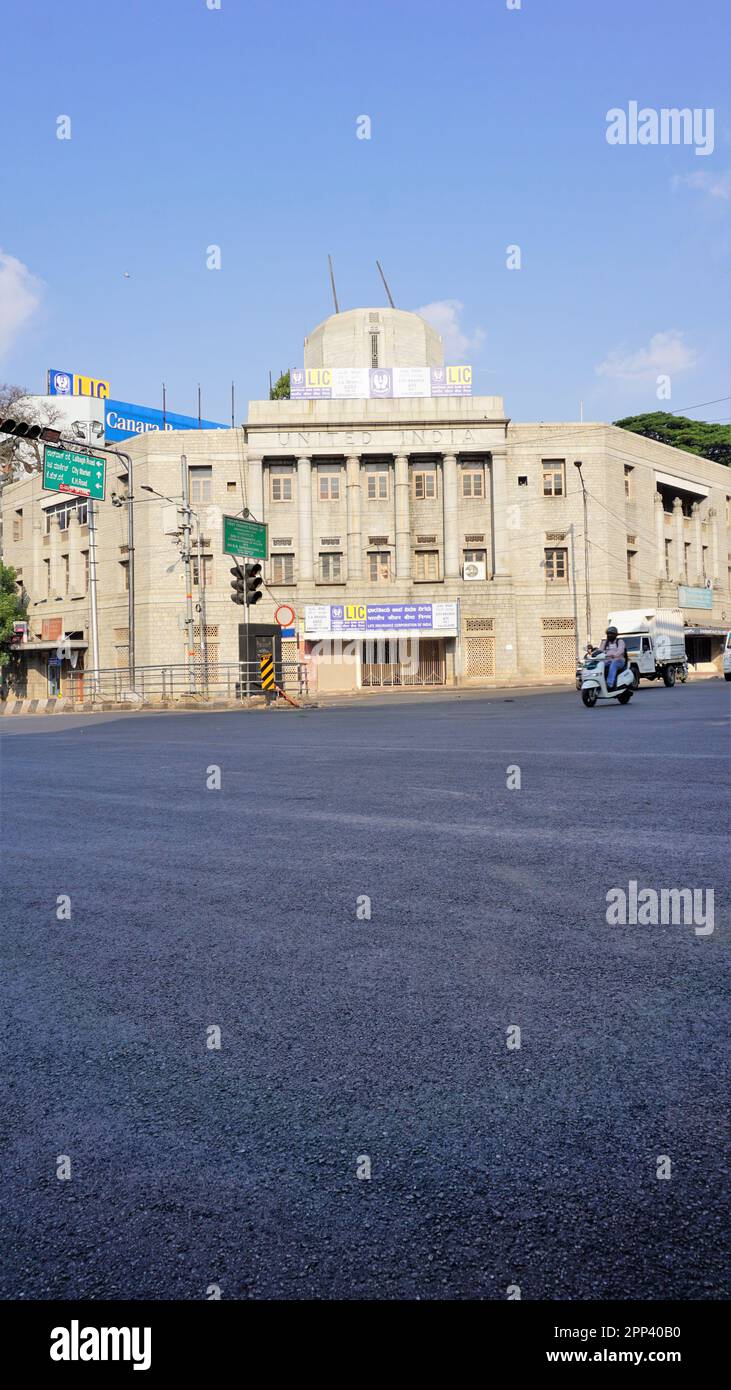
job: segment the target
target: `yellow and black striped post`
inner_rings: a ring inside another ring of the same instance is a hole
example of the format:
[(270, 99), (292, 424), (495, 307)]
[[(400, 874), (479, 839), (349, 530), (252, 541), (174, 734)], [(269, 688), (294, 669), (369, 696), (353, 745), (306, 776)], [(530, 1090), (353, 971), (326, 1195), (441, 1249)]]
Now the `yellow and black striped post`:
[(261, 686), (267, 695), (267, 699), (271, 699), (274, 695), (275, 689), (274, 659), (272, 653), (268, 653), (260, 657), (260, 664)]

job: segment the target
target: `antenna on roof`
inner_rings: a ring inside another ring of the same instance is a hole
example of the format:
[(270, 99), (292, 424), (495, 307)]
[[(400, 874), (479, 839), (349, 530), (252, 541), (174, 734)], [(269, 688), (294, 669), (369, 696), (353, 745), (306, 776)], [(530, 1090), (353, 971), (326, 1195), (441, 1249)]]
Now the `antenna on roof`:
[(334, 304), (336, 313), (340, 313), (336, 290), (331, 256), (328, 254), (329, 271)]
[(396, 307), (383, 271), (380, 262), (376, 259), (376, 264), (388, 297), (389, 303), (392, 308)]

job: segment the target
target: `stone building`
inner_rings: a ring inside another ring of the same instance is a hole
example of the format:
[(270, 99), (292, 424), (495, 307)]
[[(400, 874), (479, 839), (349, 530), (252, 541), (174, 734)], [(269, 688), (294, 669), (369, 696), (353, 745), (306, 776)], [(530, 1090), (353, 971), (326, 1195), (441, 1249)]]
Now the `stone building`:
[[(230, 558), (222, 553), (222, 516), (248, 511), (269, 526), (264, 598), (251, 612), (252, 620), (271, 623), (279, 605), (290, 605), (296, 616), (283, 648), (286, 660), (303, 663), (312, 689), (540, 681), (570, 677), (586, 639), (586, 576), (581, 471), (587, 491), (592, 638), (599, 639), (611, 609), (683, 607), (690, 661), (709, 670), (719, 661), (722, 634), (731, 626), (731, 474), (723, 466), (601, 423), (513, 424), (500, 396), (421, 396), (385, 398), (251, 401), (246, 424), (239, 429), (144, 435), (128, 443), (134, 479), (136, 666), (183, 666), (186, 661), (185, 586), (177, 535), (183, 454), (203, 561), (194, 565), (194, 596), (198, 609), (204, 585), (208, 664), (225, 666), (238, 660), (242, 609), (231, 602)], [(91, 666), (88, 515), (85, 500), (44, 492), (36, 474), (3, 489), (4, 561), (15, 566), (28, 599), (29, 640), (21, 649), (30, 695), (44, 695)], [(349, 311), (329, 317), (305, 340), (305, 368), (442, 368), (442, 341), (419, 315), (384, 308)], [(100, 668), (124, 670), (128, 661), (127, 463), (110, 454), (106, 500), (96, 506)], [(201, 659), (201, 613), (196, 612), (196, 661)], [(69, 645), (61, 666), (56, 653), (61, 638)]]

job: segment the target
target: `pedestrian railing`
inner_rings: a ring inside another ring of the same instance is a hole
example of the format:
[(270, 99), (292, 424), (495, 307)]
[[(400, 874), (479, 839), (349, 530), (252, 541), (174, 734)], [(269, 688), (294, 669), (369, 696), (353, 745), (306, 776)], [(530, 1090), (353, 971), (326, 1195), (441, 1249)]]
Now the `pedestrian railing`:
[[(63, 693), (76, 704), (99, 701), (116, 703), (167, 702), (192, 698), (214, 700), (221, 699), (242, 701), (263, 694), (259, 662), (207, 663), (197, 661), (189, 667), (186, 663), (135, 667), (134, 677), (128, 668), (74, 671), (65, 677)], [(289, 693), (307, 694), (307, 669), (303, 663), (283, 662), (275, 664), (276, 684)]]

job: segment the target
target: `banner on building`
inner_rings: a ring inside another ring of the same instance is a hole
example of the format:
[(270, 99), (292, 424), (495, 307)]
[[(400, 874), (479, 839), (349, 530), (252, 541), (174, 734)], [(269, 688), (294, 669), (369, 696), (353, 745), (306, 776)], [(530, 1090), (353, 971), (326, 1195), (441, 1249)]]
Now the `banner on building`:
[(77, 373), (52, 369), (48, 369), (48, 394), (56, 396), (80, 396), (102, 398), (108, 398), (110, 386), (108, 381)]
[(433, 604), (365, 604), (305, 605), (304, 635), (311, 639), (350, 637), (359, 635), (374, 636), (387, 636), (398, 633), (419, 635), (456, 636), (459, 630), (459, 606), (457, 602), (444, 602)]
[[(150, 432), (165, 432), (181, 430), (192, 430), (200, 428), (198, 418), (166, 411), (164, 415), (161, 410), (142, 406), (116, 400), (106, 400), (105, 405), (105, 432), (107, 440), (112, 441)], [(224, 429), (228, 426), (213, 421), (201, 419), (200, 429)]]
[(681, 608), (713, 609), (713, 591), (710, 587), (678, 586), (678, 603)]
[(464, 365), (440, 367), (349, 368), (290, 368), (290, 399), (386, 399), (415, 397), (472, 396), (472, 367)]

